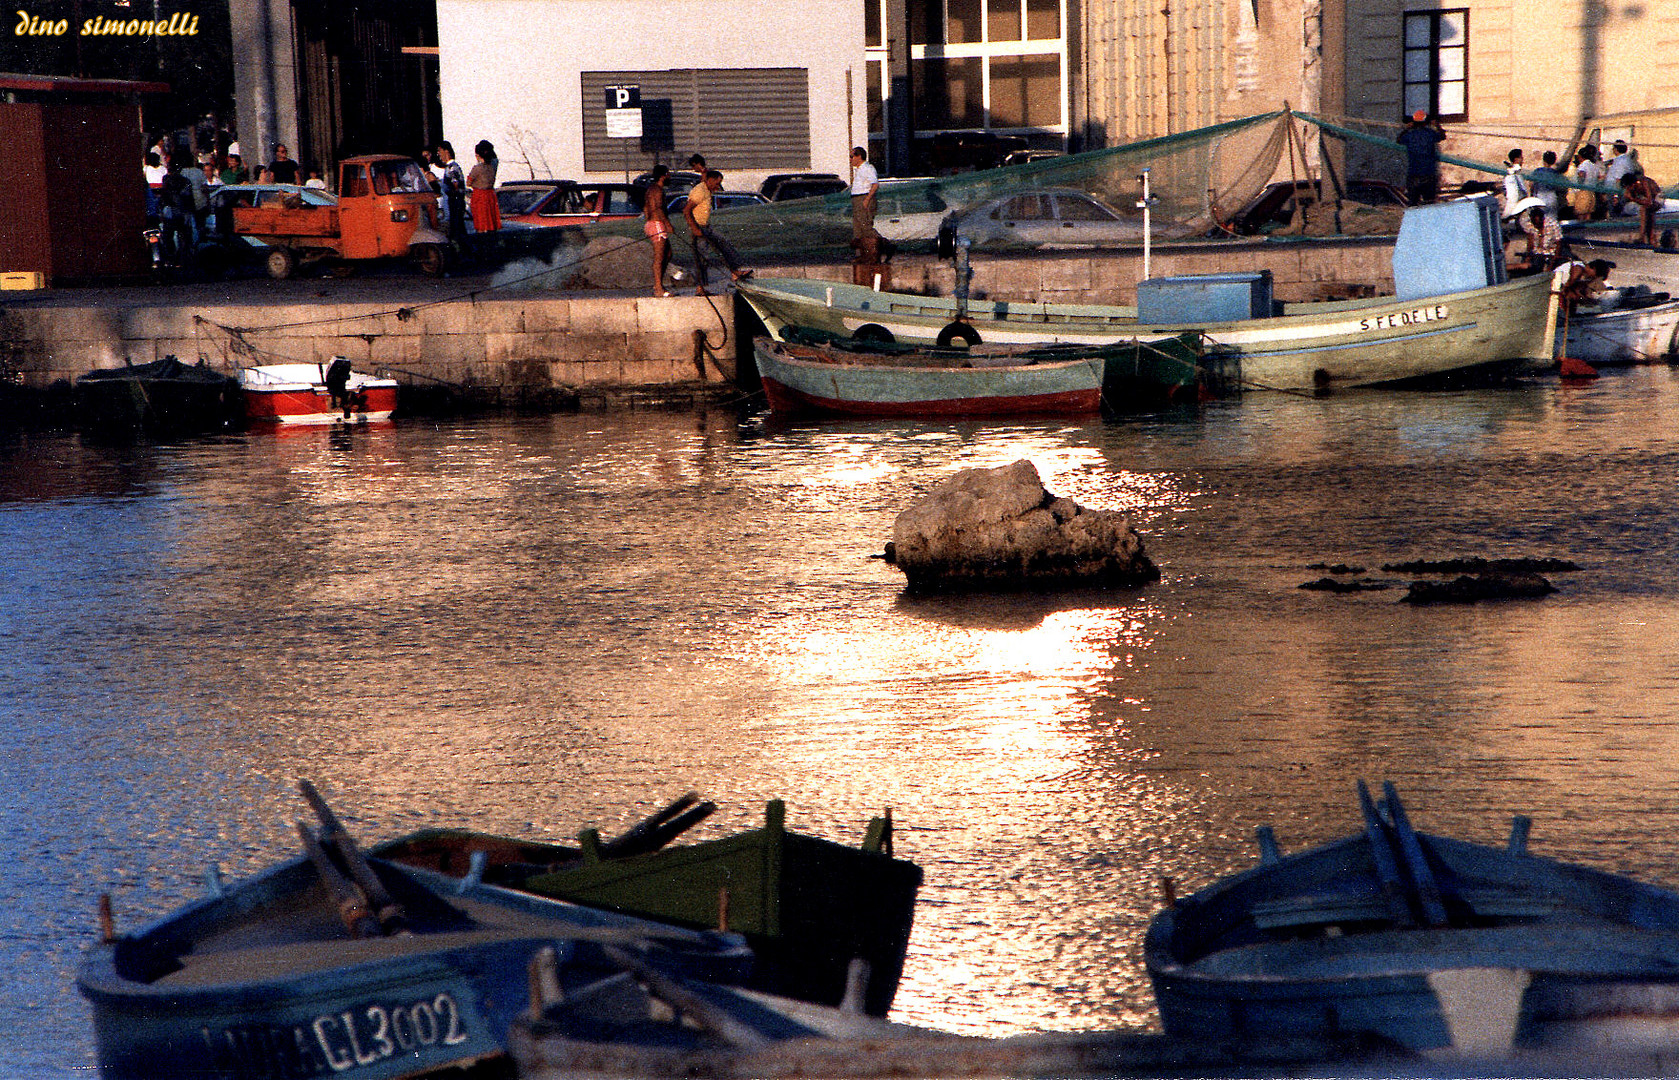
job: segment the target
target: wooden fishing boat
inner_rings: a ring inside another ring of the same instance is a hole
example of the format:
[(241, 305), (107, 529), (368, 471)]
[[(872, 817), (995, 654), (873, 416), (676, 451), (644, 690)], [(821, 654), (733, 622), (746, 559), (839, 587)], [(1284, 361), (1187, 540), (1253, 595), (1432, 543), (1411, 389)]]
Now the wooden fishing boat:
[(1565, 355), (1597, 365), (1622, 365), (1670, 362), (1679, 352), (1679, 301), (1671, 300), (1667, 292), (1651, 292), (1642, 285), (1608, 290), (1594, 302), (1580, 304), (1568, 319)]
[(1269, 828), (1259, 830), (1261, 865), (1170, 903), (1152, 922), (1145, 938), (1145, 959), (1167, 1034), (1206, 1038), (1368, 1036), (1417, 1052), (1451, 1051), (1495, 1055), (1517, 1048), (1582, 1048), (1612, 1029), (1679, 1047), (1679, 894), (1620, 876), (1535, 856), (1527, 852), (1528, 820), (1519, 816), (1503, 848), (1416, 832), (1391, 783), (1379, 808), (1359, 782), (1364, 830), (1338, 842), (1283, 857)]
[[(966, 318), (981, 342), (1020, 345), (1150, 343), (1192, 331), (1202, 334), (1207, 362), (1217, 362), (1230, 378), (1249, 388), (1307, 391), (1377, 385), (1550, 358), (1545, 331), (1550, 279), (1542, 276), (1415, 301), (1384, 298), (1281, 305), (1281, 315), (1236, 321), (1155, 325), (1139, 323), (1135, 307), (969, 300)], [(956, 299), (880, 292), (864, 287), (810, 279), (754, 277), (735, 286), (775, 338), (786, 339), (788, 327), (808, 328), (837, 336), (868, 336), (885, 331), (896, 341), (931, 345), (957, 318)]]
[[(1373, 1060), (1372, 1050), (1349, 1039), (1285, 1040), (1262, 1038), (1238, 1043), (1174, 1039), (1140, 1029), (1029, 1034), (999, 1038), (960, 1035), (891, 1022), (859, 1013), (854, 995), (837, 1009), (720, 984), (690, 984), (626, 959), (626, 971), (564, 996), (533, 998), (533, 1008), (515, 1024), (509, 1043), (518, 1074), (525, 1077), (756, 1078), (766, 1077), (839, 1078), (967, 1077), (1008, 1078), (1089, 1076), (1276, 1075), (1276, 1069), (1325, 1063), (1358, 1064)], [(531, 986), (548, 986), (554, 959), (540, 954), (532, 963)]]
[(561, 989), (586, 985), (623, 968), (616, 955), (696, 981), (742, 979), (752, 962), (740, 937), (656, 924), (364, 856), (327, 812), (320, 836), (299, 824), (307, 854), (228, 887), (215, 882), (211, 894), (147, 926), (103, 941), (90, 950), (78, 972), (78, 988), (91, 1001), (99, 1059), (106, 1076), (124, 1077), (353, 1075), (384, 1080), (504, 1055), (509, 1026), (529, 1002), (527, 974), (531, 956), (550, 947), (559, 955), (556, 978)]
[(353, 371), (346, 357), (335, 357), (327, 364), (301, 363), (256, 366), (243, 369), (239, 380), (244, 393), (247, 419), (253, 423), (322, 425), (375, 422), (390, 419), (396, 407), (399, 384), (394, 380)]
[(860, 958), (869, 966), (864, 1011), (877, 1017), (888, 1013), (900, 979), (922, 873), (917, 865), (891, 856), (891, 819), (878, 817), (870, 823), (861, 848), (787, 831), (782, 801), (769, 802), (763, 827), (708, 841), (672, 847), (664, 846), (715, 808), (690, 793), (614, 840), (602, 841), (595, 830), (583, 830), (578, 847), (542, 844), (452, 829), (425, 830), (372, 849), (383, 859), (463, 875), (477, 858), (484, 880), (558, 899), (690, 928), (723, 928), (743, 934), (757, 958), (746, 985), (786, 997), (835, 1006), (843, 999), (850, 961)]
[(757, 366), (771, 410), (785, 414), (818, 413), (860, 416), (930, 416), (1077, 415), (1098, 413), (1106, 396), (1110, 403), (1165, 399), (1197, 383), (1199, 342), (1195, 334), (1153, 343), (1127, 342), (1115, 345), (978, 345), (965, 349), (846, 341), (781, 342), (763, 336), (753, 342)]
[[(754, 277), (735, 286), (774, 337), (789, 341), (793, 327), (830, 335), (920, 344), (987, 343), (1015, 345), (1148, 343), (1185, 333), (1199, 333), (1204, 343), (1203, 366), (1216, 365), (1226, 378), (1248, 388), (1307, 391), (1378, 385), (1551, 361), (1555, 310), (1547, 277), (1506, 280), (1495, 201), (1486, 198), (1408, 208), (1393, 254), (1395, 296), (1309, 303), (1277, 303), (1271, 297), (1269, 272), (1152, 279), (1139, 283), (1139, 307), (926, 297), (811, 279)], [(958, 250), (958, 291), (965, 291), (965, 251)]]
[(149, 435), (167, 437), (200, 434), (228, 429), (242, 418), (239, 381), (202, 363), (187, 365), (171, 354), (162, 359), (139, 365), (127, 363), (121, 368), (99, 369), (80, 376), (75, 385), (77, 426), (96, 433)]

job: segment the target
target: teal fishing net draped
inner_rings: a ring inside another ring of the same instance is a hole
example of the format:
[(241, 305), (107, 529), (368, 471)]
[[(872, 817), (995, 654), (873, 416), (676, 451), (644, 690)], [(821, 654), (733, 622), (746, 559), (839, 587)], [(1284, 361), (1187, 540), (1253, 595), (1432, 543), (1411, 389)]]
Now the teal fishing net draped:
[[(1056, 195), (1056, 216), (1064, 202), (1057, 193), (1074, 193), (1095, 200), (1116, 226), (1115, 238), (1094, 243), (1140, 244), (1143, 238), (1142, 177), (1146, 171), (1150, 198), (1149, 233), (1155, 240), (1220, 239), (1240, 230), (1230, 225), (1270, 184), (1310, 193), (1296, 215), (1291, 202), (1260, 231), (1299, 235), (1392, 234), (1399, 228), (1400, 205), (1372, 205), (1356, 193), (1361, 178), (1403, 183), (1406, 153), (1395, 140), (1399, 125), (1351, 118), (1331, 118), (1284, 110), (1116, 147), (1038, 160), (1015, 166), (932, 177), (883, 181), (876, 227), (903, 251), (931, 251), (940, 221), (951, 217), (983, 234), (992, 200), (1017, 199), (1017, 205), (1049, 207), (1048, 196)], [(851, 198), (844, 194), (719, 210), (711, 224), (739, 252), (745, 265), (771, 265), (844, 258), (851, 254)], [(529, 254), (557, 268), (555, 285), (567, 280), (566, 269), (588, 261), (589, 242), (603, 236), (645, 241), (639, 219), (587, 227), (510, 232), (494, 243), (509, 255)], [(976, 248), (1056, 246), (1054, 240), (1030, 239), (1024, 229), (1012, 234), (999, 232)], [(1448, 154), (1442, 161), (1495, 178), (1504, 174), (1504, 165)], [(689, 261), (686, 227), (677, 214), (671, 254), (678, 264)], [(1570, 178), (1557, 186), (1577, 187)]]
[[(882, 183), (877, 226), (890, 237), (885, 218), (916, 216), (922, 236), (895, 240), (901, 250), (931, 250), (939, 220), (1000, 198), (1028, 193), (1070, 191), (1090, 196), (1132, 226), (1135, 240), (1142, 240), (1141, 175), (1147, 170), (1151, 202), (1151, 233), (1160, 240), (1200, 234), (1253, 198), (1277, 172), (1290, 139), (1284, 113), (1272, 112), (1193, 131), (1095, 151), (1040, 160), (1015, 166)], [(832, 195), (717, 211), (711, 223), (750, 265), (801, 259), (850, 255), (852, 199), (844, 192)], [(643, 237), (640, 221), (626, 221), (570, 230), (566, 241), (575, 245), (601, 236)], [(687, 246), (685, 225), (675, 216), (673, 252), (680, 262)]]

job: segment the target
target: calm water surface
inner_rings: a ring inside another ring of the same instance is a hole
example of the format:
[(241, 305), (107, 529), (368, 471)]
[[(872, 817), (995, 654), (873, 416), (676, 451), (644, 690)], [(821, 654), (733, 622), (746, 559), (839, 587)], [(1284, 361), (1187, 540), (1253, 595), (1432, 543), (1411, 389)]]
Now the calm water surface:
[[(15, 437), (0, 450), (0, 787), (4, 791), (0, 1007), (11, 1075), (63, 1075), (91, 1067), (90, 1021), (71, 979), (106, 890), (126, 928), (197, 896), (207, 864), (239, 877), (294, 853), (295, 777), (314, 778), (366, 842), (442, 823), (561, 839), (590, 823), (611, 831), (691, 787), (722, 805), (702, 836), (750, 826), (778, 796), (799, 830), (853, 843), (884, 806), (899, 823), (898, 850), (928, 871), (896, 1017), (952, 1030), (999, 1033), (1155, 1023), (1139, 947), (1163, 874), (1192, 889), (1253, 862), (1252, 827), (1272, 822), (1289, 848), (1356, 829), (1355, 778), (1396, 781), (1421, 828), (1496, 842), (1516, 811), (1534, 815), (1534, 850), (1679, 884), (1679, 512), (1679, 374), (1661, 367), (1611, 374), (1588, 388), (1546, 382), (1464, 393), (1367, 393), (1317, 400), (1261, 394), (1192, 413), (1073, 424), (839, 423), (781, 428), (730, 412), (597, 415), (260, 435), (176, 446), (96, 447), (73, 436)], [(878, 554), (907, 502), (953, 470), (1024, 458), (1034, 460), (1052, 491), (1133, 514), (1164, 580), (1135, 592), (914, 600)], [(1463, 555), (1552, 555), (1581, 563), (1545, 601), (1411, 609), (1392, 591), (1338, 596), (1299, 590), (1314, 562), (1380, 563)]]

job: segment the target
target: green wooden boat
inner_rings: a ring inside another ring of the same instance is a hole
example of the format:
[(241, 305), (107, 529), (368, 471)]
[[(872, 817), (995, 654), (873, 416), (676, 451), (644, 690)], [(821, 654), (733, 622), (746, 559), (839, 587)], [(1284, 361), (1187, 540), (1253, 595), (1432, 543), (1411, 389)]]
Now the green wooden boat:
[(918, 865), (892, 856), (890, 817), (872, 819), (861, 847), (852, 847), (786, 830), (784, 802), (768, 802), (764, 826), (719, 839), (672, 847), (663, 845), (716, 808), (689, 794), (616, 840), (603, 842), (593, 828), (582, 831), (577, 847), (531, 842), (456, 829), (423, 830), (376, 847), (378, 857), (586, 905), (696, 929), (723, 928), (745, 935), (757, 958), (748, 986), (778, 995), (835, 1007), (844, 999), (852, 959), (867, 962), (863, 1009), (872, 1016), (887, 1015), (900, 979), (922, 873)]

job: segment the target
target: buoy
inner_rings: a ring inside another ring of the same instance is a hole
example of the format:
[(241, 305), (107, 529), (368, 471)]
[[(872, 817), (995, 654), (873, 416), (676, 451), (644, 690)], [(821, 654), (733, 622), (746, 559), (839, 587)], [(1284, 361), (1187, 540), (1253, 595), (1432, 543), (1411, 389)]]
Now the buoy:
[(1599, 377), (1599, 372), (1590, 364), (1582, 360), (1564, 355), (1559, 358), (1560, 376), (1565, 379), (1594, 379)]

